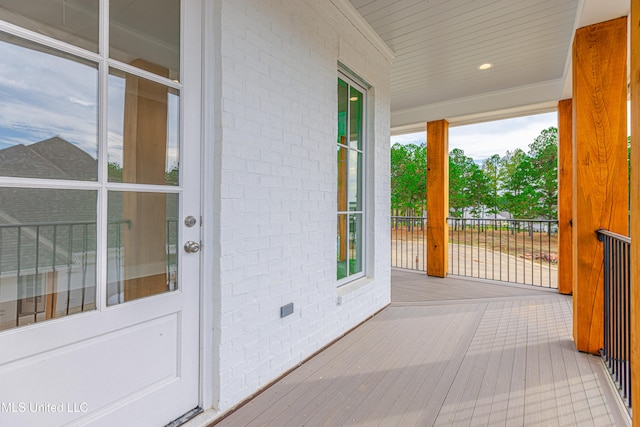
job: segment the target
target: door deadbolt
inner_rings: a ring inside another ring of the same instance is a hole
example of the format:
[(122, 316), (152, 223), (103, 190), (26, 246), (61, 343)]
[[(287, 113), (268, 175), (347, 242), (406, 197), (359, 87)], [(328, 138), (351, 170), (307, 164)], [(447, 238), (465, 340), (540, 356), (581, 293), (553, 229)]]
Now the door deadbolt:
[(185, 252), (190, 253), (195, 253), (199, 252), (200, 248), (200, 244), (194, 241), (187, 241), (184, 246), (184, 248)]
[(184, 221), (185, 225), (190, 228), (196, 225), (197, 221), (195, 217), (190, 215), (191, 216), (187, 216)]

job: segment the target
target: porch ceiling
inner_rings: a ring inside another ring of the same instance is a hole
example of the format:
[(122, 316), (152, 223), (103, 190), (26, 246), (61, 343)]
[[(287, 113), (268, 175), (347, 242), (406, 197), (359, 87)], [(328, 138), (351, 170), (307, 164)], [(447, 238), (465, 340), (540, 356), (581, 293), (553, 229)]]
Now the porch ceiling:
[[(395, 54), (391, 70), (391, 88), (392, 134), (424, 130), (424, 122), (446, 118), (453, 125), (483, 121), (554, 110), (558, 100), (571, 97), (571, 45), (576, 28), (627, 15), (629, 8), (629, 0), (393, 0), (349, 0), (351, 4)], [(493, 63), (493, 68), (481, 72), (476, 68), (483, 63)]]

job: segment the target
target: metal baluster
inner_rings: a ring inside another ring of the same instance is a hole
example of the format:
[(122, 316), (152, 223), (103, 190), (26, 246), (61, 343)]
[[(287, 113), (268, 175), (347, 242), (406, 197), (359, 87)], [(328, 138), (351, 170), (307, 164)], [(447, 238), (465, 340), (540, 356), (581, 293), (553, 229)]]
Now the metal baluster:
[(81, 311), (84, 312), (85, 310), (86, 282), (87, 268), (87, 262), (88, 240), (87, 242), (88, 236), (88, 224), (85, 224), (83, 228), (83, 247), (82, 268), (82, 292), (81, 307)]
[[(52, 291), (57, 294), (57, 274), (56, 269), (57, 235), (57, 225), (53, 225), (53, 242), (52, 265)], [(52, 316), (53, 318), (57, 317), (57, 298), (52, 298), (51, 304), (52, 306)]]
[(35, 254), (35, 265), (34, 288), (34, 323), (37, 323), (38, 307), (38, 299), (41, 287), (41, 281), (39, 275), (39, 257), (40, 235), (40, 226), (36, 226), (36, 231)]
[(22, 296), (25, 294), (22, 292), (21, 281), (21, 235), (22, 227), (18, 225), (17, 230), (17, 264), (16, 285), (18, 289), (19, 308), (16, 312), (16, 327), (20, 326), (19, 325), (19, 319), (20, 311), (22, 307)]
[(606, 256), (608, 252), (608, 243), (606, 237), (600, 236), (600, 240), (604, 242), (604, 294), (605, 298), (604, 309), (605, 307), (604, 322), (605, 327), (604, 330), (604, 353), (605, 361), (608, 366), (608, 357), (610, 353), (610, 301), (611, 303), (610, 294), (609, 271), (609, 263)]
[(67, 251), (68, 256), (67, 265), (67, 275), (68, 273), (67, 282), (67, 292), (66, 311), (66, 315), (69, 315), (70, 304), (71, 300), (71, 282), (72, 270), (71, 266), (73, 250), (73, 224), (70, 224), (69, 227), (68, 248)]

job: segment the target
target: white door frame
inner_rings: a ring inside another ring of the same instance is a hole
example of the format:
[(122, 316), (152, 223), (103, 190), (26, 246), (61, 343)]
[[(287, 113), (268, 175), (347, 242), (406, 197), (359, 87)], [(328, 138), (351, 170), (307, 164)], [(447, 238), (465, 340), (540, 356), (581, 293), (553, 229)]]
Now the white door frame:
[[(182, 245), (188, 240), (201, 241), (202, 191), (200, 168), (203, 161), (202, 98), (202, 0), (183, 0), (181, 74), (185, 84), (181, 91), (181, 189), (175, 190), (180, 199), (178, 248), (181, 252), (179, 258), (180, 290), (106, 307), (106, 250), (98, 264), (96, 310), (77, 314), (0, 332), (3, 352), (0, 356), (0, 383), (13, 384), (26, 391), (17, 393), (15, 402), (10, 389), (6, 395), (0, 394), (0, 402), (16, 403), (18, 412), (0, 410), (0, 425), (6, 416), (15, 416), (9, 424), (18, 425), (21, 413), (32, 412), (28, 404), (44, 405), (37, 408), (38, 420), (46, 420), (52, 425), (57, 423), (55, 414), (66, 411), (67, 417), (58, 418), (61, 422), (82, 423), (92, 421), (99, 425), (113, 425), (114, 421), (135, 419), (138, 425), (173, 421), (165, 418), (154, 419), (152, 415), (161, 413), (157, 399), (150, 397), (183, 381), (188, 381), (190, 390), (183, 406), (186, 411), (204, 403), (206, 385), (203, 380), (203, 358), (199, 350), (202, 346), (201, 323), (212, 307), (201, 303), (203, 289), (201, 253), (189, 254), (182, 253)], [(126, 359), (136, 356), (127, 350), (139, 344), (139, 337), (154, 337), (158, 349), (170, 348), (171, 339), (161, 336), (172, 331), (176, 333), (176, 353), (170, 356), (185, 363), (172, 366), (171, 358), (153, 374), (161, 375), (144, 379), (144, 370), (127, 372), (126, 366), (110, 366), (117, 372), (109, 372), (109, 354), (100, 359), (106, 349)], [(107, 188), (114, 190), (139, 190), (164, 193), (163, 187), (121, 184), (106, 186), (98, 182), (63, 182), (52, 180), (47, 182), (10, 178), (0, 179), (1, 185), (21, 188), (68, 188), (99, 191), (98, 223), (106, 227)], [(11, 25), (0, 23), (0, 28), (25, 38), (73, 54), (79, 54), (101, 64), (100, 78), (103, 84), (101, 94), (101, 155), (106, 156), (106, 90), (107, 63), (98, 55), (87, 55), (85, 51)], [(46, 366), (42, 372), (61, 372), (57, 378), (70, 378), (66, 387), (61, 383), (42, 388), (42, 377), (30, 374), (32, 367)], [(94, 361), (96, 375), (87, 375), (91, 370), (83, 365), (83, 359), (74, 360), (69, 354), (98, 356)], [(73, 396), (74, 390), (87, 390), (98, 389), (97, 393), (111, 393), (106, 400), (97, 399), (89, 393), (85, 396)], [(186, 228), (183, 221), (187, 215), (195, 215), (199, 226)], [(106, 230), (98, 228), (98, 248), (106, 247)], [(126, 399), (117, 395), (117, 389), (128, 385), (134, 390)], [(132, 380), (108, 386), (109, 378), (118, 376)], [(184, 198), (197, 201), (196, 206), (185, 207)], [(102, 159), (102, 175), (106, 171), (106, 160)], [(58, 403), (64, 404), (64, 411), (56, 411)], [(121, 347), (113, 350), (112, 342), (118, 342)], [(70, 409), (79, 409), (70, 418)], [(86, 372), (75, 378), (73, 372)], [(34, 419), (23, 419), (29, 426)], [(93, 407), (91, 400), (101, 403)], [(110, 341), (117, 334), (120, 339)], [(189, 274), (192, 279), (184, 280)]]
[(202, 195), (201, 199), (203, 223), (202, 230), (203, 252), (203, 261), (201, 265), (201, 307), (200, 336), (201, 343), (200, 364), (201, 379), (200, 384), (200, 401), (202, 409), (215, 411), (220, 402), (221, 394), (219, 377), (220, 367), (220, 324), (221, 320), (220, 259), (216, 230), (220, 230), (220, 203), (221, 198), (219, 161), (217, 161), (216, 146), (221, 143), (221, 128), (215, 124), (221, 120), (220, 98), (221, 90), (220, 72), (221, 68), (221, 18), (222, 0), (202, 1), (202, 68), (204, 77), (202, 81), (202, 116), (204, 117), (202, 127), (203, 138), (202, 149)]

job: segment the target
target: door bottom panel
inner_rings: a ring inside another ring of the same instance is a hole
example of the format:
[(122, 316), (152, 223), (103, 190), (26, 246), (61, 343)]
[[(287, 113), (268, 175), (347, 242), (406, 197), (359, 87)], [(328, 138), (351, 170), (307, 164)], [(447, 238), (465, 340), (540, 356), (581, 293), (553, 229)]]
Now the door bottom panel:
[(59, 425), (87, 418), (93, 418), (100, 413), (107, 413), (139, 396), (151, 393), (178, 379), (179, 373), (180, 342), (179, 338), (180, 320), (179, 312), (168, 315), (124, 329), (119, 330), (78, 343), (7, 364), (0, 369), (0, 424), (14, 426)]

